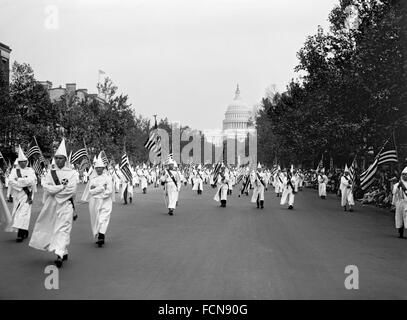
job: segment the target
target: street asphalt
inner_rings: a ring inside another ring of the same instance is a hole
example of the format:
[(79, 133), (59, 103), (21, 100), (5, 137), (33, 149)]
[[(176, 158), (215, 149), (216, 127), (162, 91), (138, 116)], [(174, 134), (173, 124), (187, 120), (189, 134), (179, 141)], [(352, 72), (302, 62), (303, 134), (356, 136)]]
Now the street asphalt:
[[(55, 257), (52, 253), (36, 250), (28, 246), (28, 242), (15, 243), (16, 234), (0, 231), (0, 298), (7, 299), (237, 299), (407, 299), (407, 240), (398, 239), (394, 223), (394, 213), (373, 207), (357, 205), (354, 213), (343, 213), (337, 195), (328, 195), (326, 200), (319, 199), (316, 190), (306, 189), (296, 195), (294, 211), (279, 205), (279, 200), (271, 189), (265, 193), (265, 210), (257, 209), (247, 196), (239, 198), (236, 193), (229, 197), (227, 207), (222, 209), (213, 199), (215, 191), (206, 185), (203, 195), (198, 195), (188, 186), (181, 190), (179, 205), (174, 216), (169, 216), (165, 207), (162, 188), (150, 188), (147, 194), (136, 193), (132, 204), (124, 205), (119, 201), (114, 204), (110, 223), (106, 236), (106, 244), (102, 249), (96, 246), (92, 237), (87, 203), (76, 203), (79, 219), (74, 222), (68, 260), (59, 271), (59, 290), (47, 290), (44, 285), (47, 275), (43, 272), (47, 265), (52, 265)], [(351, 265), (358, 267), (359, 290), (348, 290), (345, 286), (345, 268)], [(36, 198), (31, 219), (30, 232), (40, 209), (41, 190)], [(79, 189), (78, 200), (84, 188), (82, 184)]]

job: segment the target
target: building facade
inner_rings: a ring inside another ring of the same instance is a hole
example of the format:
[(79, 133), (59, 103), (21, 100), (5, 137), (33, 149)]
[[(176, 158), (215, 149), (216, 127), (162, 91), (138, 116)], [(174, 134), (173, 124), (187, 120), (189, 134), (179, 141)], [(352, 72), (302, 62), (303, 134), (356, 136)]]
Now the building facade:
[(0, 66), (0, 79), (1, 77), (0, 85), (7, 87), (9, 87), (9, 83), (10, 65), (10, 58), (11, 48), (6, 45), (2, 43), (0, 43), (0, 57), (1, 61)]
[(102, 95), (98, 94), (89, 94), (87, 89), (76, 89), (76, 83), (67, 83), (65, 87), (60, 86), (56, 88), (52, 88), (52, 82), (48, 81), (39, 81), (37, 82), (44, 86), (44, 88), (48, 91), (51, 102), (57, 102), (61, 100), (63, 96), (76, 97), (80, 103), (81, 102), (87, 100), (90, 102), (94, 100), (103, 104), (106, 102)]
[(225, 117), (223, 121), (223, 130), (234, 130), (236, 129), (241, 130), (245, 130), (253, 127), (253, 110), (241, 99), (239, 86), (238, 84), (233, 101), (229, 104), (225, 113)]

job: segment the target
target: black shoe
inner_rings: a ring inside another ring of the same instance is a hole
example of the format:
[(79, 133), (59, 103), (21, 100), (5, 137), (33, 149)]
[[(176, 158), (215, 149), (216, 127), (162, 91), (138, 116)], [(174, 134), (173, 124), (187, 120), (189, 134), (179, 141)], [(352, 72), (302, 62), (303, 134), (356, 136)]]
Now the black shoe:
[(131, 205), (132, 202), (132, 198), (130, 196), (129, 201)]
[(23, 241), (24, 240), (25, 230), (21, 229), (18, 229), (17, 237), (16, 242), (20, 242), (19, 243)]
[(353, 208), (351, 208), (350, 207), (349, 212), (354, 212)]
[(105, 241), (105, 235), (101, 233), (98, 233), (98, 239), (97, 243), (99, 247), (102, 247), (104, 245)]
[(28, 230), (24, 230), (23, 239), (29, 238), (28, 237), (29, 235), (29, 231)]
[(291, 205), (287, 208), (291, 210), (293, 209), (293, 206)]
[(171, 208), (168, 213), (170, 216), (173, 216), (173, 211)]
[(54, 262), (57, 267), (57, 268), (61, 268), (63, 263), (63, 259), (59, 256), (57, 256), (57, 258)]
[(62, 260), (65, 261), (69, 260), (68, 259), (68, 254), (66, 254), (64, 255)]

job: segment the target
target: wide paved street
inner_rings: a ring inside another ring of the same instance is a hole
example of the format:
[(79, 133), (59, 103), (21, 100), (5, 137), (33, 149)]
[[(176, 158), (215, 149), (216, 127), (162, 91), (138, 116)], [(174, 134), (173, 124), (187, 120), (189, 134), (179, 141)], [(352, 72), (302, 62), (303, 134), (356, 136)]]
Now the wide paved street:
[[(331, 195), (324, 201), (319, 199), (315, 190), (307, 189), (297, 195), (293, 212), (280, 206), (274, 192), (266, 192), (265, 210), (257, 210), (247, 197), (238, 198), (236, 194), (229, 198), (227, 209), (220, 208), (213, 199), (214, 191), (206, 186), (202, 196), (195, 195), (188, 186), (181, 191), (180, 204), (174, 216), (168, 216), (161, 189), (149, 189), (148, 195), (137, 194), (132, 205), (115, 204), (104, 248), (97, 248), (92, 239), (87, 204), (77, 204), (79, 219), (74, 224), (69, 251), (69, 260), (60, 271), (60, 290), (46, 290), (44, 268), (54, 260), (54, 254), (29, 248), (27, 242), (20, 244), (15, 242), (15, 234), (0, 232), (0, 298), (23, 299), (180, 299), (374, 299), (407, 299), (407, 241), (396, 238), (393, 214), (370, 206), (357, 206), (356, 212), (347, 214), (342, 211), (337, 196)], [(344, 285), (346, 265), (356, 265), (359, 270), (359, 290), (346, 290)], [(30, 231), (39, 212), (41, 191), (35, 204)]]

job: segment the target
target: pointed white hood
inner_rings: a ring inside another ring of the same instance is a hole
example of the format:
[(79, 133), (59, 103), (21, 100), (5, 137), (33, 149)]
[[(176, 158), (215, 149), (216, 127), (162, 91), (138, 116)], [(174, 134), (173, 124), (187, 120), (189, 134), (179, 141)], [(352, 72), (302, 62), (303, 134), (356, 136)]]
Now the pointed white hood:
[(28, 161), (28, 160), (23, 151), (21, 147), (22, 146), (19, 146), (18, 155), (17, 162), (24, 161)]
[(95, 164), (94, 165), (95, 168), (101, 167), (104, 168), (105, 166), (103, 161), (100, 155), (99, 156), (96, 160)]
[(64, 156), (64, 157), (68, 158), (67, 155), (66, 147), (65, 143), (65, 139), (63, 138), (60, 144), (60, 145), (55, 153), (54, 157), (55, 156)]

